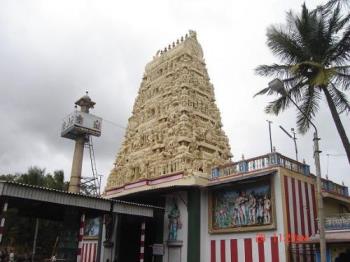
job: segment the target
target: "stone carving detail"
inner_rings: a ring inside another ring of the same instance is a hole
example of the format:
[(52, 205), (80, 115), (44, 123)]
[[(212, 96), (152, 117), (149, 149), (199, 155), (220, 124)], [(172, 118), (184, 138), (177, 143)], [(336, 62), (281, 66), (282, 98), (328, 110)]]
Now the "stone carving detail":
[(230, 161), (231, 155), (228, 140), (222, 128), (220, 113), (215, 103), (213, 85), (210, 83), (203, 56), (203, 51), (197, 40), (197, 34), (191, 30), (188, 35), (175, 42), (156, 54), (151, 62), (146, 65), (145, 71), (136, 100), (133, 107), (132, 115), (129, 119), (125, 136), (107, 183), (107, 190), (144, 179), (159, 177), (182, 171), (185, 175), (192, 175), (196, 172), (203, 172), (203, 175), (208, 175), (212, 166), (226, 163)]

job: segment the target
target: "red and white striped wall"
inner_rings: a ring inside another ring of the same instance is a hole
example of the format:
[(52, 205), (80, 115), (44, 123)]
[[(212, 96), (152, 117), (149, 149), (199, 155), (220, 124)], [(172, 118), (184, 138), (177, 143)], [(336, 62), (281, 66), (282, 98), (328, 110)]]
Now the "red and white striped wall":
[(145, 242), (145, 232), (146, 224), (147, 223), (143, 222), (141, 224), (141, 228), (140, 245), (140, 257), (139, 261), (142, 262), (144, 262)]
[(97, 262), (97, 256), (98, 240), (84, 240), (83, 242), (82, 240), (82, 245), (81, 262)]
[(0, 243), (2, 242), (3, 234), (4, 234), (5, 220), (6, 215), (8, 207), (8, 203), (6, 202), (5, 202), (2, 208), (1, 216), (0, 225)]
[(298, 180), (292, 177), (284, 176), (285, 197), (286, 203), (287, 218), (288, 232), (302, 235), (311, 236), (317, 232), (317, 222), (316, 224), (317, 214), (315, 189), (315, 185), (313, 184)]
[(82, 214), (80, 220), (80, 224), (78, 240), (78, 247), (77, 262), (81, 262), (82, 260), (82, 255), (83, 239), (84, 234), (85, 220), (85, 214)]
[(278, 236), (272, 236), (270, 237), (266, 237), (264, 240), (256, 238), (249, 238), (236, 239), (234, 238), (228, 239), (210, 240), (210, 262), (274, 262), (285, 261), (280, 259), (279, 250), (285, 244), (279, 240)]
[[(285, 198), (286, 212), (287, 234), (294, 234), (306, 236), (310, 236), (315, 234), (318, 230), (317, 226), (317, 214), (315, 189), (315, 185), (304, 181), (299, 180), (293, 177), (285, 176), (284, 177)], [(303, 247), (300, 245), (298, 246), (294, 244), (292, 245), (295, 255), (295, 257), (299, 257), (303, 256)]]

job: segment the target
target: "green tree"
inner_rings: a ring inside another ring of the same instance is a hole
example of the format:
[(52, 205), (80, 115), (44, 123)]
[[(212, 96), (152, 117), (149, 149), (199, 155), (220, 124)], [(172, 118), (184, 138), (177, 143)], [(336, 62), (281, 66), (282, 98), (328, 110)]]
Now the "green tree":
[[(288, 95), (296, 101), (307, 116), (311, 119), (316, 115), (321, 99), (325, 97), (333, 119), (350, 163), (350, 146), (348, 138), (339, 115), (344, 112), (350, 113), (350, 105), (345, 93), (350, 88), (350, 66), (348, 62), (350, 55), (350, 14), (342, 15), (339, 4), (330, 12), (323, 9), (317, 9), (309, 11), (304, 3), (300, 15), (291, 11), (287, 13), (287, 23), (283, 26), (273, 25), (267, 29), (267, 45), (276, 56), (281, 60), (282, 64), (262, 65), (256, 68), (256, 73), (263, 76), (278, 77), (283, 81)], [(268, 104), (264, 111), (278, 115), (292, 104), (286, 95), (276, 99)], [(305, 133), (309, 127), (309, 122), (303, 114), (298, 111), (297, 120), (297, 125), (300, 132)], [(276, 93), (266, 87), (255, 95), (265, 94), (272, 95)]]

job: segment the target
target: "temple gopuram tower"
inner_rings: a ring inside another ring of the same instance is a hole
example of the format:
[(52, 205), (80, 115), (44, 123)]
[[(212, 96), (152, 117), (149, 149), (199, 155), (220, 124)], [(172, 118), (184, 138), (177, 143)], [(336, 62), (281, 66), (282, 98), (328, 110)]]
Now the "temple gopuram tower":
[[(124, 139), (107, 182), (106, 195), (112, 197), (142, 190), (151, 185), (150, 181), (154, 182), (153, 187), (169, 186), (174, 184), (185, 185), (192, 185), (204, 183), (211, 171), (211, 167), (227, 163), (231, 157), (229, 142), (222, 128), (220, 113), (215, 101), (213, 86), (210, 82), (201, 46), (197, 40), (196, 32), (189, 30), (189, 34), (157, 52), (152, 61), (147, 64), (133, 109), (132, 115), (129, 119)], [(157, 184), (153, 181), (162, 181)]]

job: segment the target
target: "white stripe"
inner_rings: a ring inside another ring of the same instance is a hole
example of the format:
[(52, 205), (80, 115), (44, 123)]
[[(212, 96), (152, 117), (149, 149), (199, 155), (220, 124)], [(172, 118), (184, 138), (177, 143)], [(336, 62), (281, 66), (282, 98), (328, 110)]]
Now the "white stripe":
[(311, 222), (311, 234), (314, 235), (315, 233), (315, 217), (313, 203), (311, 184), (308, 183), (308, 187), (309, 201), (310, 216)]
[(145, 222), (143, 222), (141, 226), (141, 230), (142, 228), (144, 231), (145, 227)]
[(294, 233), (294, 209), (292, 193), (292, 181), (291, 177), (288, 177), (288, 191), (289, 205), (288, 209), (289, 209), (290, 220), (290, 224), (291, 232), (289, 233)]
[(302, 182), (302, 201), (303, 205), (304, 219), (304, 227), (305, 235), (308, 235), (308, 218), (309, 214), (307, 208), (306, 198), (305, 191), (305, 183), (307, 182)]
[(221, 253), (220, 244), (220, 240), (215, 240), (215, 244), (216, 256), (216, 261), (219, 262), (221, 261)]
[(228, 240), (225, 240), (225, 249), (226, 255), (225, 253), (226, 257), (226, 262), (230, 262), (231, 260), (231, 256), (230, 243), (230, 239), (226, 239)]
[(145, 235), (141, 235), (141, 241), (144, 241), (145, 239)]
[(243, 261), (241, 262), (245, 261), (244, 240), (245, 239), (237, 239), (237, 244), (238, 256), (237, 254), (238, 258), (238, 261)]
[(297, 229), (296, 234), (301, 234), (301, 216), (299, 198), (299, 185), (298, 180), (295, 179), (294, 181), (296, 182), (294, 183), (295, 189), (296, 202), (297, 224)]
[(266, 237), (264, 244), (264, 250), (265, 262), (269, 262), (272, 261), (271, 248), (271, 239), (270, 237)]
[(144, 247), (142, 245), (140, 248), (140, 253), (144, 254), (142, 253), (144, 253)]
[(256, 238), (252, 238), (252, 254), (253, 262), (257, 261), (258, 262), (259, 260), (259, 255), (258, 244), (256, 240)]
[(4, 227), (5, 222), (5, 218), (4, 217), (1, 219), (1, 223), (0, 226), (3, 227)]

